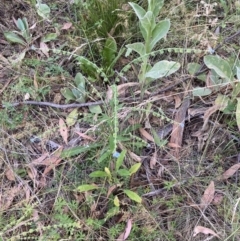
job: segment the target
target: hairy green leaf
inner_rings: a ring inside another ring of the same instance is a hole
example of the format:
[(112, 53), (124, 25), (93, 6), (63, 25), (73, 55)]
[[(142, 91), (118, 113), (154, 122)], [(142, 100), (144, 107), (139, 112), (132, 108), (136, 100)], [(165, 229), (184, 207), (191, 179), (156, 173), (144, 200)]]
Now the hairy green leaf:
[(150, 44), (151, 48), (151, 50), (155, 47), (156, 43), (161, 39), (166, 36), (170, 28), (170, 20), (168, 19), (164, 20), (163, 20), (158, 23), (155, 27), (152, 32), (152, 39)]
[(51, 11), (48, 5), (47, 4), (37, 3), (36, 6), (38, 15), (40, 16), (44, 19), (48, 19), (50, 17), (50, 13)]
[(66, 88), (62, 89), (61, 90), (61, 94), (65, 97), (67, 101), (75, 100), (76, 98), (70, 89)]
[(146, 78), (149, 77), (153, 79), (155, 79), (163, 77), (168, 76), (175, 72), (180, 68), (180, 64), (176, 62), (172, 61), (162, 60), (164, 61), (160, 61), (153, 66), (146, 74), (145, 76)]
[(20, 36), (13, 32), (5, 32), (4, 35), (7, 40), (8, 41), (14, 43), (18, 43), (24, 45), (26, 45), (26, 43)]
[(211, 69), (215, 70), (218, 75), (222, 78), (228, 81), (229, 82), (233, 81), (233, 74), (230, 66), (228, 62), (229, 61), (227, 61), (216, 55), (206, 55), (208, 56), (204, 56), (204, 62), (209, 69)]
[[(145, 47), (143, 43), (137, 42), (138, 43), (129, 44), (125, 46), (129, 49), (128, 50), (125, 56), (128, 57), (128, 55), (129, 55), (132, 50), (136, 52), (141, 56), (145, 55), (146, 53)], [(131, 51), (129, 51), (130, 49)]]
[(155, 25), (155, 20), (152, 12), (150, 11), (148, 11), (144, 16), (144, 17), (140, 19), (141, 26), (144, 28), (148, 36), (149, 35), (150, 35), (156, 24)]
[(129, 4), (133, 9), (135, 13), (139, 19), (139, 21), (142, 17), (143, 19), (143, 17), (146, 13), (146, 12), (142, 7), (135, 3), (131, 2), (129, 2)]

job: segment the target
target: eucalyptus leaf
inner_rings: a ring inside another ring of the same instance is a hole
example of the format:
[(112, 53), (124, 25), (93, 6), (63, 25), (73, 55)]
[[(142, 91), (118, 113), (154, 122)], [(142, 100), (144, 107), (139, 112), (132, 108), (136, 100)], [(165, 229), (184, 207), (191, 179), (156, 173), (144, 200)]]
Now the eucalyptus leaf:
[(123, 190), (123, 191), (130, 199), (139, 203), (143, 202), (142, 201), (142, 198), (136, 193), (132, 191), (128, 190)]
[(207, 96), (211, 94), (212, 93), (211, 89), (209, 89), (205, 87), (198, 87), (194, 88), (192, 92), (193, 96)]
[(230, 66), (228, 62), (229, 61), (227, 61), (216, 55), (206, 55), (208, 56), (204, 56), (204, 62), (206, 66), (210, 69), (211, 69), (215, 70), (218, 75), (222, 78), (227, 80), (229, 82), (233, 81), (233, 74)]
[(155, 27), (152, 32), (152, 39), (150, 44), (151, 48), (151, 50), (153, 49), (158, 41), (166, 36), (170, 28), (170, 20), (168, 19), (164, 20), (163, 20), (158, 23)]
[(18, 35), (13, 32), (5, 32), (4, 35), (7, 40), (8, 41), (13, 43), (17, 43), (21, 44), (25, 46), (26, 44), (26, 42)]
[(158, 62), (146, 73), (145, 77), (149, 77), (153, 79), (155, 79), (163, 77), (168, 76), (175, 72), (180, 68), (180, 64), (176, 62), (172, 61), (163, 60)]
[[(145, 55), (146, 53), (145, 47), (143, 43), (138, 42), (136, 43), (126, 45), (127, 48), (136, 52), (141, 56)], [(127, 52), (125, 56), (128, 57)]]

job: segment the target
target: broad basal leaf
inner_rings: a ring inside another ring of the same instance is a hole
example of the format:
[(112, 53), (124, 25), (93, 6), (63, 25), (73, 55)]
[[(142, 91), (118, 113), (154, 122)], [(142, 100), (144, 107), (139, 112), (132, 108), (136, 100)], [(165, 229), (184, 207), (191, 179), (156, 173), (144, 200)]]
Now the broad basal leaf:
[(136, 193), (132, 191), (128, 190), (125, 190), (123, 191), (130, 199), (139, 203), (143, 202), (142, 201), (141, 197)]
[(142, 7), (135, 3), (131, 2), (129, 2), (129, 4), (133, 9), (135, 13), (139, 19), (139, 21), (142, 17), (143, 19), (143, 17), (146, 13), (146, 12)]
[(125, 55), (127, 57), (128, 57), (132, 50), (136, 52), (141, 56), (145, 55), (146, 53), (145, 47), (144, 44), (139, 42), (140, 43), (136, 42), (138, 43), (129, 44), (125, 46), (128, 48), (128, 49)]
[(145, 76), (146, 78), (149, 77), (153, 79), (155, 79), (163, 77), (168, 76), (173, 73), (177, 71), (180, 67), (180, 64), (176, 62), (172, 61), (171, 61), (164, 60), (157, 63), (147, 72)]
[(26, 45), (25, 41), (18, 35), (13, 32), (5, 32), (4, 35), (7, 40), (8, 41), (14, 43), (18, 43), (24, 45)]
[(163, 20), (158, 23), (155, 27), (152, 32), (152, 39), (150, 44), (151, 48), (151, 50), (152, 50), (157, 42), (164, 37), (165, 37), (168, 32), (170, 28), (170, 20), (168, 19), (164, 20)]
[(50, 16), (50, 9), (48, 5), (47, 4), (37, 3), (36, 6), (38, 15), (42, 17), (44, 19), (48, 19)]
[(222, 78), (229, 82), (233, 81), (233, 74), (230, 66), (228, 62), (220, 57), (216, 55), (208, 55), (204, 57), (204, 62), (206, 66), (210, 69), (211, 69), (215, 70), (218, 75)]

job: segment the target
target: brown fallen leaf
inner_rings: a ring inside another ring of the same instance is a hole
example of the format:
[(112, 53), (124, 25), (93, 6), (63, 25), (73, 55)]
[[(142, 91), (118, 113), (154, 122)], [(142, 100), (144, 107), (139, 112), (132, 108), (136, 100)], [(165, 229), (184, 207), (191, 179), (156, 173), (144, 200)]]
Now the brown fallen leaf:
[(237, 164), (236, 164), (229, 168), (228, 170), (223, 173), (221, 179), (225, 180), (232, 176), (237, 172), (240, 167), (240, 163), (239, 163)]
[(208, 228), (206, 228), (202, 226), (197, 226), (194, 228), (194, 232), (193, 237), (194, 237), (198, 234), (200, 233), (208, 235), (210, 234), (214, 236), (219, 238), (220, 240), (220, 237), (212, 230)]
[(142, 160), (142, 158), (134, 153), (130, 151), (128, 151), (129, 156), (135, 161), (137, 162), (141, 162)]
[(203, 209), (207, 208), (208, 204), (209, 206), (210, 204), (214, 198), (215, 190), (215, 186), (213, 181), (211, 181), (209, 185), (206, 189), (201, 199), (201, 201), (200, 205), (201, 209)]
[(216, 193), (212, 202), (212, 204), (216, 205), (220, 205), (224, 197), (224, 195), (220, 193)]
[(143, 137), (152, 142), (154, 142), (154, 138), (145, 130), (143, 128), (139, 128), (140, 133)]
[[(185, 118), (188, 108), (190, 104), (190, 100), (189, 97), (186, 97), (183, 101), (182, 105), (181, 106), (178, 110), (175, 116), (173, 127), (172, 129), (170, 143), (174, 144), (181, 147), (182, 145), (183, 133), (185, 125)], [(177, 147), (172, 153), (173, 156), (177, 157), (179, 154), (179, 147)]]
[(181, 101), (180, 95), (174, 95), (175, 104), (175, 108), (176, 110), (179, 106), (180, 108), (181, 102), (182, 104), (182, 99)]
[[(136, 82), (127, 82), (129, 83), (122, 84), (117, 86), (117, 89), (118, 97), (121, 97), (125, 95), (126, 90), (130, 87), (134, 86), (138, 86), (140, 84)], [(108, 86), (108, 90), (106, 96), (108, 98), (106, 98), (108, 101), (112, 99), (113, 98), (113, 94), (112, 87), (110, 86)]]
[(48, 55), (49, 49), (46, 43), (42, 42), (40, 42), (40, 49), (46, 57), (49, 57), (49, 53)]
[(67, 30), (72, 27), (72, 23), (70, 22), (66, 22), (68, 23), (64, 23), (61, 29), (62, 30)]
[(85, 134), (78, 131), (75, 131), (75, 133), (76, 133), (81, 137), (83, 138), (94, 142), (95, 140), (91, 137)]
[(129, 219), (127, 222), (127, 224), (124, 232), (118, 237), (117, 241), (123, 241), (127, 239), (131, 231), (132, 225), (132, 219)]
[(117, 189), (119, 186), (119, 184), (116, 184), (112, 186), (108, 189), (107, 198), (109, 198), (109, 197), (113, 191)]
[(68, 144), (68, 129), (63, 119), (60, 118), (59, 121), (59, 127), (60, 133), (65, 143)]
[(44, 161), (48, 156), (49, 158), (49, 153), (43, 153), (42, 156), (41, 156), (38, 158), (32, 161), (31, 163), (35, 165), (45, 165), (44, 162)]
[(15, 181), (15, 176), (14, 171), (10, 168), (8, 168), (5, 173), (6, 176), (8, 180), (13, 181)]
[(157, 162), (157, 151), (155, 151), (152, 156), (150, 160), (150, 168), (153, 169), (154, 169), (155, 166)]
[(207, 110), (206, 111), (204, 114), (203, 121), (204, 119), (204, 123), (202, 127), (202, 131), (205, 131), (207, 128), (207, 126), (210, 116), (221, 108), (221, 106), (219, 105), (215, 105), (211, 107)]
[(20, 186), (13, 186), (15, 187), (11, 187), (11, 189), (9, 189), (4, 192), (4, 196), (2, 197), (1, 198), (0, 207), (0, 211), (4, 211), (8, 209), (11, 205), (15, 197), (19, 194), (21, 190)]

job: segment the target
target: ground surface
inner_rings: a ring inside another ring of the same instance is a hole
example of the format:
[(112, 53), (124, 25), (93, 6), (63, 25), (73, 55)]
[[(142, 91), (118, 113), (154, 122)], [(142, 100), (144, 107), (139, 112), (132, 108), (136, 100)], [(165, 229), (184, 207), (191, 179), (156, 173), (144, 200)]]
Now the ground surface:
[[(239, 148), (240, 138), (238, 124), (238, 98), (237, 73), (233, 72), (234, 84), (222, 82), (225, 78), (217, 78), (217, 82), (213, 82), (213, 72), (204, 65), (204, 57), (212, 53), (230, 62), (232, 71), (238, 66), (239, 44), (239, 1), (211, 1), (207, 5), (191, 0), (166, 2), (159, 16), (159, 20), (169, 18), (172, 24), (168, 35), (157, 45), (155, 54), (149, 59), (152, 65), (160, 60), (178, 61), (182, 66), (176, 73), (152, 82), (142, 96), (138, 80), (139, 64), (133, 54), (126, 57), (126, 44), (142, 41), (137, 20), (126, 1), (55, 1), (46, 1), (44, 13), (39, 13), (33, 0), (7, 1), (0, 2), (0, 98), (1, 102), (0, 117), (0, 166), (1, 170), (0, 213), (0, 240), (184, 240), (240, 240), (239, 219)], [(18, 20), (26, 17), (28, 24), (29, 38), (22, 37), (13, 43), (6, 37), (6, 33), (16, 34)], [(115, 39), (117, 46), (115, 57), (120, 53), (114, 66), (108, 67), (113, 61), (111, 54), (103, 52), (105, 41), (110, 36)], [(211, 93), (198, 95), (195, 90), (200, 87), (206, 87)], [(190, 62), (199, 64), (191, 74), (188, 70)], [(87, 58), (92, 64), (80, 62), (79, 56)], [(229, 100), (227, 105), (222, 104), (225, 97)], [(130, 67), (121, 75), (124, 66)], [(145, 9), (148, 3), (140, 1)], [(48, 6), (51, 11), (47, 16)]]

